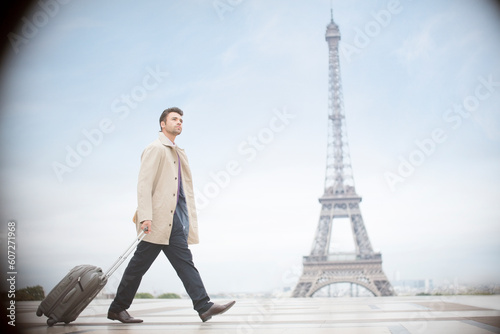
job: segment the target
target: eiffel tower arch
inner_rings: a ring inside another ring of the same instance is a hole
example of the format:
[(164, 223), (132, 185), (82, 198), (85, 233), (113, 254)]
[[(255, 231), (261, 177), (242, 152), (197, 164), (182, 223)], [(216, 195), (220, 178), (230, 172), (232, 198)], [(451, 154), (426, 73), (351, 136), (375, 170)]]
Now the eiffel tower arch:
[[(324, 193), (319, 200), (321, 207), (320, 216), (310, 255), (303, 258), (303, 272), (293, 292), (292, 297), (310, 297), (323, 288), (330, 285), (340, 283), (351, 283), (351, 290), (353, 285), (364, 287), (376, 296), (394, 296), (394, 291), (382, 268), (382, 257), (380, 253), (374, 252), (365, 227), (360, 208), (361, 197), (356, 193), (349, 153), (344, 113), (339, 58), (339, 50), (340, 32), (338, 26), (334, 23), (332, 12), (330, 22), (327, 27), (325, 38), (328, 44), (329, 52), (329, 100), (327, 158)], [(350, 224), (355, 248), (353, 252), (343, 252), (333, 251), (332, 228), (339, 219), (347, 219)]]

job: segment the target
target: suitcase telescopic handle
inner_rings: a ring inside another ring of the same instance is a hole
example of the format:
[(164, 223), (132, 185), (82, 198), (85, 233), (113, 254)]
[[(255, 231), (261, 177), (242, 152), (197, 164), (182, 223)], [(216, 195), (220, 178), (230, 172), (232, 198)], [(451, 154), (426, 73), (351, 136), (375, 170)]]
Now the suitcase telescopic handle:
[(115, 262), (107, 271), (104, 275), (104, 279), (107, 280), (118, 268), (127, 258), (146, 235), (145, 231), (146, 232), (148, 231), (148, 227), (145, 227), (134, 240), (133, 242), (126, 250)]

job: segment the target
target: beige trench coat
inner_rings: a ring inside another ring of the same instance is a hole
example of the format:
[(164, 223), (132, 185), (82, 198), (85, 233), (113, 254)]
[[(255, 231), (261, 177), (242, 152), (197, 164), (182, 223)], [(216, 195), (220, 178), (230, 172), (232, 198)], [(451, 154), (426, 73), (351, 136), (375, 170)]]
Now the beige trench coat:
[(189, 224), (188, 244), (195, 244), (199, 242), (197, 218), (194, 196), (192, 177), (187, 158), (184, 150), (172, 145), (166, 136), (160, 132), (158, 139), (147, 146), (141, 157), (141, 165), (139, 173), (137, 194), (138, 198), (138, 207), (134, 219), (138, 233), (140, 230), (140, 224), (146, 220), (152, 220), (151, 231), (143, 240), (153, 243), (168, 245), (172, 228), (174, 212), (177, 204), (178, 180), (178, 156), (180, 159), (183, 190), (186, 198)]

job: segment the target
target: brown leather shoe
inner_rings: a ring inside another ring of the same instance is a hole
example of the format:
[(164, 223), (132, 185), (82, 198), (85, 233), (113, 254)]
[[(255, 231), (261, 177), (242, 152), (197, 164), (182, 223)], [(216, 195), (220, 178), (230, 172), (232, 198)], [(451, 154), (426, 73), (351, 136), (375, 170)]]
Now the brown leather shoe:
[(109, 310), (107, 318), (111, 320), (117, 320), (123, 323), (141, 323), (144, 321), (141, 319), (136, 319), (129, 315), (127, 311), (125, 310), (122, 311), (118, 313), (110, 312)]
[(213, 316), (225, 313), (228, 310), (235, 304), (235, 300), (230, 302), (224, 305), (213, 304), (210, 308), (210, 309), (200, 315), (201, 321), (205, 322), (211, 319), (212, 317)]

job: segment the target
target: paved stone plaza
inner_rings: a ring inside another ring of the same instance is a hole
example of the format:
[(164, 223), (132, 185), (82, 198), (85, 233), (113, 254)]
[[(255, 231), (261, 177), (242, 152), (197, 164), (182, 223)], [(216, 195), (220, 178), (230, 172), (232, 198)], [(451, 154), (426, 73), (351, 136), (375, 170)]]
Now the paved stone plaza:
[[(145, 320), (142, 324), (124, 324), (107, 320), (106, 313), (111, 300), (94, 300), (75, 322), (68, 325), (58, 324), (52, 327), (46, 327), (46, 317), (37, 317), (35, 313), (39, 302), (27, 302), (19, 303), (17, 311), (17, 328), (28, 334), (49, 333), (90, 333), (94, 334), (115, 333), (143, 334), (154, 333), (172, 333), (189, 334), (193, 333), (214, 334), (234, 333), (241, 334), (313, 334), (334, 333), (343, 334), (352, 333), (367, 334), (390, 333), (394, 334), (439, 333), (463, 334), (472, 333), (500, 333), (500, 296), (445, 296), (441, 297), (395, 297), (363, 298), (253, 299), (238, 300), (235, 306), (225, 314), (213, 318), (204, 324), (192, 309), (190, 300), (185, 299), (177, 300), (135, 300), (130, 310), (131, 316)], [(230, 300), (215, 301), (222, 303)]]

